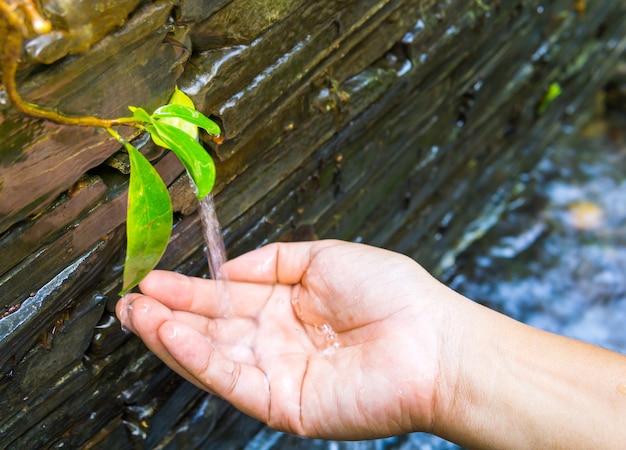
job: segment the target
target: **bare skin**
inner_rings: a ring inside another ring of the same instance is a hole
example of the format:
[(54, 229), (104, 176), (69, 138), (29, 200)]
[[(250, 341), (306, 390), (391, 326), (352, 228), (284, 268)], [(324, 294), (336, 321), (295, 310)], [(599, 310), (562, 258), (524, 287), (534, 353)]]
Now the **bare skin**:
[(466, 299), (437, 281), (409, 257), (372, 247), (338, 241), (272, 244), (228, 262), (222, 269), (228, 279), (229, 302), (222, 297), (214, 282), (156, 270), (139, 285), (144, 294), (129, 294), (119, 301), (116, 312), (124, 325), (142, 338), (146, 345), (174, 370), (194, 384), (224, 398), (244, 412), (281, 430), (303, 436), (333, 439), (367, 439), (425, 430), (466, 446), (491, 448), (617, 448), (626, 441), (626, 356), (530, 328)]

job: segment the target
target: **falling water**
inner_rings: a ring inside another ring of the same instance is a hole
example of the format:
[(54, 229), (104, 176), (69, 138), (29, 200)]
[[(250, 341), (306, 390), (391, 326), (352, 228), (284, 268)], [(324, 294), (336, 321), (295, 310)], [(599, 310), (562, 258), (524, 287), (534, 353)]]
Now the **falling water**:
[(221, 271), (222, 266), (226, 261), (226, 252), (220, 224), (216, 214), (215, 204), (213, 195), (209, 194), (199, 201), (198, 209), (198, 213), (201, 219), (206, 249), (209, 271), (212, 279), (217, 281), (217, 289), (218, 301), (221, 302), (224, 316), (230, 315), (231, 310), (231, 304), (226, 283), (226, 277)]
[(216, 214), (214, 198), (211, 193), (199, 201), (199, 206), (198, 211), (202, 224), (206, 248), (208, 262), (211, 278), (215, 280), (223, 280), (224, 278), (220, 270), (222, 266), (226, 261), (226, 252), (220, 224)]

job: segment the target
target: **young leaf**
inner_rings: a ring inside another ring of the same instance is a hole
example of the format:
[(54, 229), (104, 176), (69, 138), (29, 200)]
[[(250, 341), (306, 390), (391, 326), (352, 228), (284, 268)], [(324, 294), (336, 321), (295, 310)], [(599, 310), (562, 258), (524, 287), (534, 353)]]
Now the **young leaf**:
[[(172, 114), (159, 118), (161, 121), (182, 130), (195, 139), (198, 139), (198, 131), (197, 126), (183, 119), (175, 114)], [(176, 86), (174, 92), (169, 100), (168, 105), (174, 105), (191, 109), (192, 111), (196, 111), (193, 101), (182, 91)], [(156, 136), (152, 136), (155, 143), (163, 148), (168, 146)]]
[(133, 113), (132, 119), (139, 122), (144, 122), (149, 123), (151, 119), (149, 114), (142, 108), (141, 107), (137, 107), (129, 106), (129, 110)]
[[(183, 105), (173, 104), (169, 104), (161, 107), (154, 111), (152, 117), (156, 119), (164, 119), (177, 118), (201, 128), (205, 129), (210, 135), (220, 135), (221, 131), (218, 125), (198, 111), (192, 108)], [(172, 123), (175, 126), (179, 127)]]
[[(195, 110), (195, 106), (192, 99), (188, 96), (176, 86), (174, 92), (169, 99), (168, 104), (181, 105)], [(198, 132), (197, 127), (178, 118), (162, 119), (167, 123), (183, 130), (193, 137), (197, 139), (198, 137)]]
[(193, 109), (196, 109), (192, 99), (175, 85), (175, 90), (169, 100), (168, 104), (175, 104), (187, 106)]
[(170, 237), (172, 225), (172, 206), (168, 191), (158, 173), (149, 161), (136, 149), (132, 145), (125, 143), (130, 159), (131, 168), (128, 198), (127, 229), (127, 250), (124, 268), (122, 293), (126, 293), (135, 286), (156, 266), (164, 252)]
[(184, 131), (171, 125), (158, 120), (152, 120), (151, 125), (146, 127), (154, 140), (155, 137), (163, 142), (165, 147), (173, 151), (181, 161), (195, 184), (198, 190), (196, 194), (198, 199), (202, 199), (212, 191), (215, 182), (216, 174), (214, 162), (210, 156), (202, 146), (192, 137)]

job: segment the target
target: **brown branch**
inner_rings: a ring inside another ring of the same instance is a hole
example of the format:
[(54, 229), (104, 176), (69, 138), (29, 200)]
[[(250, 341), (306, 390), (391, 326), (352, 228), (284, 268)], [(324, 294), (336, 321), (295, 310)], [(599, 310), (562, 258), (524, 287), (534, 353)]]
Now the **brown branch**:
[[(28, 33), (28, 25), (37, 33), (46, 33), (52, 28), (49, 21), (43, 18), (31, 0), (23, 0), (17, 8), (4, 0), (0, 0), (0, 12), (6, 25), (6, 34), (0, 63), (2, 71), (2, 84), (14, 108), (25, 114), (50, 120), (61, 124), (83, 126), (90, 126), (108, 128), (118, 125), (134, 125), (126, 119), (103, 119), (93, 116), (69, 116), (50, 110), (45, 109), (37, 105), (24, 101), (18, 91), (16, 81), (16, 74), (18, 69), (24, 38)], [(19, 7), (23, 8), (25, 14), (28, 20), (27, 24), (19, 13)]]

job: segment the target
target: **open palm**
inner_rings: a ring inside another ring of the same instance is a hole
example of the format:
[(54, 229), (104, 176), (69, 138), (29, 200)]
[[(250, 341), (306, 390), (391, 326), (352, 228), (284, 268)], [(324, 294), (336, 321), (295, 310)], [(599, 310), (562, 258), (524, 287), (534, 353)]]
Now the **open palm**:
[(224, 398), (244, 412), (267, 423), (273, 428), (305, 436), (344, 439), (388, 436), (430, 427), (439, 366), (441, 313), (437, 300), (445, 287), (437, 282), (412, 260), (397, 254), (368, 246), (337, 241), (319, 241), (308, 243), (272, 244), (229, 261), (223, 268), (227, 285), (164, 271), (154, 271), (140, 285), (143, 294), (128, 294), (118, 304), (118, 316), (127, 327), (140, 336), (147, 346), (179, 374), (200, 387)]

